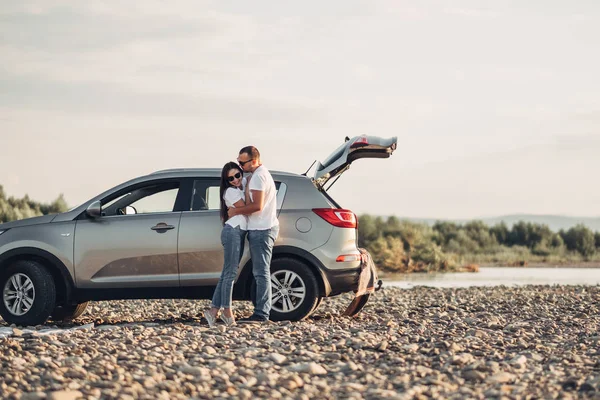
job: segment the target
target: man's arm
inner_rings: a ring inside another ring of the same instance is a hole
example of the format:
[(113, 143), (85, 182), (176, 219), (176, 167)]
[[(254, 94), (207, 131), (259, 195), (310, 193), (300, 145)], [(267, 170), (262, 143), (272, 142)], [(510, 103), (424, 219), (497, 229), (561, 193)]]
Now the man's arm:
[(228, 208), (228, 214), (230, 218), (236, 215), (249, 215), (256, 212), (261, 211), (264, 207), (264, 191), (252, 190), (252, 196), (255, 201), (251, 202), (248, 194), (247, 197), (247, 202), (244, 207), (234, 208)]
[(250, 183), (251, 176), (247, 178), (246, 185), (244, 193), (245, 193), (245, 204), (247, 204), (247, 205), (252, 203), (250, 196), (249, 181)]

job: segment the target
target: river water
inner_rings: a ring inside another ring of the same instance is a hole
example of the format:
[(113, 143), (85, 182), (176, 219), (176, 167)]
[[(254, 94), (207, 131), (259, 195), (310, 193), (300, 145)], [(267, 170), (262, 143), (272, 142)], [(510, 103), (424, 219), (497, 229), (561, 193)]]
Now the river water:
[(552, 285), (556, 284), (571, 285), (600, 285), (600, 268), (530, 268), (508, 267), (482, 267), (478, 273), (434, 273), (426, 274), (420, 273), (387, 275), (382, 278), (385, 286), (408, 288), (416, 286), (449, 287), (494, 286), (504, 285), (508, 286), (521, 285)]

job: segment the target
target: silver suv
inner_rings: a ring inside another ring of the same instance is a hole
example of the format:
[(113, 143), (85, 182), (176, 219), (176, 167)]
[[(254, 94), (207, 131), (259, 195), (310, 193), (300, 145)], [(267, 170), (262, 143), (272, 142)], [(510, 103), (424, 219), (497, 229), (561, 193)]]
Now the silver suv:
[[(57, 321), (76, 318), (84, 312), (90, 300), (169, 298), (210, 299), (222, 270), (223, 254), (220, 238), (221, 224), (219, 214), (219, 169), (177, 169), (158, 172), (131, 180), (101, 194), (68, 212), (0, 224), (0, 313), (6, 322), (21, 325), (43, 324), (49, 317)], [(272, 288), (272, 320), (300, 320), (315, 311), (322, 298), (356, 290), (360, 268), (360, 254), (357, 248), (357, 219), (353, 212), (340, 207), (326, 191), (355, 160), (362, 158), (388, 158), (396, 148), (397, 138), (386, 139), (370, 136), (349, 137), (326, 161), (317, 164), (314, 177), (283, 172), (271, 172), (277, 187), (277, 203), (280, 232), (274, 248), (271, 270)], [(251, 300), (255, 291), (247, 245), (234, 289), (234, 299)]]

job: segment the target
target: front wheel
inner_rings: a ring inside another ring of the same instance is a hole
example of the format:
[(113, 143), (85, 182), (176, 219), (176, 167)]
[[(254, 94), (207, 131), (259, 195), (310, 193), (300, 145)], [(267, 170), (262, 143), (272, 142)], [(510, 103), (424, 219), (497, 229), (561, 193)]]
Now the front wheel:
[(7, 323), (25, 326), (37, 325), (45, 322), (55, 306), (56, 290), (53, 278), (49, 271), (41, 264), (35, 261), (25, 260), (19, 260), (5, 269), (0, 274), (0, 289), (2, 293), (2, 299), (0, 303), (0, 314)]
[(297, 260), (290, 258), (280, 258), (275, 260), (271, 263), (272, 307), (270, 315), (270, 319), (274, 321), (288, 320), (295, 321), (301, 320), (309, 316), (313, 311), (319, 299), (319, 290), (317, 281), (313, 273), (308, 266)]

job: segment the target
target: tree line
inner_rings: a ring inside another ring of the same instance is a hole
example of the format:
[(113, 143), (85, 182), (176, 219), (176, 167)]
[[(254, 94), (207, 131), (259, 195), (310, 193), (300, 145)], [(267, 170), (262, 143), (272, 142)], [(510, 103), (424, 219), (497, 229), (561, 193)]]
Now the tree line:
[(491, 226), (477, 220), (462, 224), (445, 221), (438, 221), (432, 225), (401, 220), (394, 216), (385, 218), (368, 215), (359, 216), (359, 245), (369, 250), (378, 266), (384, 270), (402, 272), (445, 270), (458, 270), (466, 264), (484, 262), (523, 265), (531, 261), (546, 262), (580, 262), (600, 260), (600, 232), (594, 232), (584, 225), (578, 225), (566, 230), (554, 232), (546, 225), (521, 221), (509, 228), (504, 222)]
[(7, 197), (2, 185), (0, 185), (0, 223), (2, 223), (38, 216), (63, 212), (69, 208), (62, 194), (52, 202), (47, 204), (38, 202), (31, 200), (26, 194), (23, 198)]

